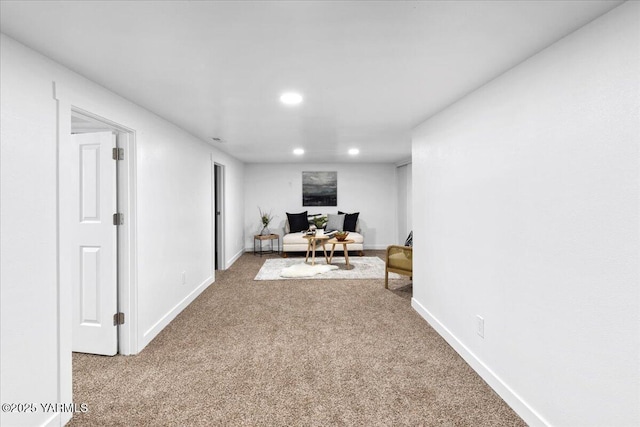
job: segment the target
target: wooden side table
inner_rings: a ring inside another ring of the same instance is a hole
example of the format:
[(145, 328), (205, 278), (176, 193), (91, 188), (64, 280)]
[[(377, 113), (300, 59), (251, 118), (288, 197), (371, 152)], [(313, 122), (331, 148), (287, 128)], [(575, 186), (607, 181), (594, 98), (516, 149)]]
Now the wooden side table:
[(346, 239), (341, 241), (338, 240), (334, 238), (332, 238), (325, 243), (333, 245), (332, 246), (328, 262), (330, 264), (332, 260), (334, 254), (335, 246), (338, 244), (342, 244), (343, 246), (344, 255), (346, 263), (346, 268), (349, 269), (351, 268), (349, 262), (347, 246), (348, 244), (355, 243), (355, 240)]
[(312, 261), (311, 265), (315, 265), (315, 253), (318, 241), (321, 244), (327, 264), (329, 264), (329, 260), (326, 253), (325, 242), (330, 239), (328, 236), (321, 235), (303, 236), (303, 237), (308, 240), (308, 245), (306, 255), (305, 262), (307, 262), (311, 251)]
[[(280, 236), (277, 234), (270, 234), (268, 235), (254, 235), (254, 255), (258, 253), (261, 257), (263, 254), (280, 253)], [(263, 250), (263, 241), (270, 241), (270, 250)], [(277, 244), (277, 251), (274, 250), (274, 245), (273, 240), (276, 240)], [(258, 246), (257, 242), (259, 242), (259, 252), (258, 250)]]

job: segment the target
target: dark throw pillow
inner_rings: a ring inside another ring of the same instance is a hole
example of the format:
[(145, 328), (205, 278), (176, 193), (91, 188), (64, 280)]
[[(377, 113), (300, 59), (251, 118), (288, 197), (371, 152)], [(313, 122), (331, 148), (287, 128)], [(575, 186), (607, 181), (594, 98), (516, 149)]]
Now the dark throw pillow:
[(344, 231), (355, 232), (356, 232), (356, 226), (359, 214), (359, 212), (349, 214), (344, 212), (338, 211), (338, 214), (345, 214), (345, 218), (343, 227)]
[(302, 212), (297, 214), (287, 213), (287, 216), (289, 224), (290, 232), (292, 233), (304, 231), (308, 229), (309, 225), (307, 217), (307, 211)]

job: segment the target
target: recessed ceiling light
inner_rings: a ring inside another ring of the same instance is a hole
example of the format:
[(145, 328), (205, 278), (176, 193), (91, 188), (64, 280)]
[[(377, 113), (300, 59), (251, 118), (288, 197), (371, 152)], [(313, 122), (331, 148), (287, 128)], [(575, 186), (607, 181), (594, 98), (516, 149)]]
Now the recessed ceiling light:
[(303, 98), (301, 97), (303, 96), (298, 93), (292, 92), (288, 92), (281, 95), (280, 100), (283, 103), (287, 105), (296, 105), (302, 102)]
[(359, 149), (355, 148), (352, 148), (348, 150), (348, 153), (351, 155), (355, 155), (359, 154)]
[(304, 154), (305, 150), (301, 148), (297, 148), (293, 150), (293, 153), (296, 155), (300, 155)]

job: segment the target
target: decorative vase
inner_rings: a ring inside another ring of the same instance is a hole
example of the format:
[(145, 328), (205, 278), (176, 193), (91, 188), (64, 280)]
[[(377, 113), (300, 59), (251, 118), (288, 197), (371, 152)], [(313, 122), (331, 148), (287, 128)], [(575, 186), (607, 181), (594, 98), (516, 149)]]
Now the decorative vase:
[(271, 233), (267, 226), (263, 226), (262, 231), (261, 229), (260, 235), (264, 236), (268, 235), (272, 234)]

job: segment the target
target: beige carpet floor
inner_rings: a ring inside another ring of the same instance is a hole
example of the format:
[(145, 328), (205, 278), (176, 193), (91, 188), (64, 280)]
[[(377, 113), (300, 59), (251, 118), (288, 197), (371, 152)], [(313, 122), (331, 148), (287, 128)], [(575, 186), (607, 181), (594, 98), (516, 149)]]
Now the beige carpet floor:
[[(246, 253), (228, 270), (217, 273), (217, 280), (138, 355), (107, 357), (73, 354), (74, 402), (88, 404), (90, 412), (75, 415), (69, 426), (523, 426), (523, 422), (410, 306), (411, 284), (408, 278), (391, 281), (392, 290), (385, 290), (383, 280), (312, 280), (253, 281), (265, 258)], [(382, 256), (381, 251), (367, 251), (367, 256)]]

